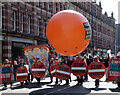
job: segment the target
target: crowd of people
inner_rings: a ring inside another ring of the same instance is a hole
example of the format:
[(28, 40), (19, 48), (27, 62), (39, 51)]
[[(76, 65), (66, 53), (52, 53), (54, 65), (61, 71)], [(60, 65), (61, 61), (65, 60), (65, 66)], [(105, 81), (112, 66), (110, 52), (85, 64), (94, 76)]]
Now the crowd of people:
[[(87, 67), (91, 64), (89, 63), (95, 62), (99, 62), (103, 63), (107, 70), (106, 71), (106, 82), (107, 80), (107, 75), (109, 63), (109, 58), (110, 60), (109, 56), (96, 56), (92, 57), (91, 55), (87, 56), (88, 55), (81, 56), (79, 55), (71, 57), (73, 58), (69, 58), (66, 56), (62, 56), (58, 58), (56, 54), (54, 57), (50, 55), (49, 58), (49, 67), (50, 67), (53, 62), (60, 62), (60, 64), (64, 64), (63, 63), (68, 65), (70, 68), (72, 64), (75, 60), (82, 60), (86, 63)], [(16, 60), (13, 62), (13, 68), (12, 72), (13, 70), (14, 81), (18, 81), (16, 79), (16, 72), (19, 67), (22, 66), (26, 65), (25, 61), (23, 60), (25, 59), (21, 59), (18, 63)], [(76, 77), (77, 81), (77, 85), (80, 85), (78, 84), (82, 85), (83, 83), (84, 82), (88, 80), (88, 73), (87, 70), (84, 76), (78, 76)], [(26, 85), (27, 85), (32, 82), (34, 78), (32, 74), (31, 75), (30, 67), (28, 70), (28, 77), (26, 81), (25, 80)], [(48, 67), (48, 71), (49, 73), (48, 72), (50, 79), (51, 84), (53, 81), (53, 77), (50, 72), (49, 68)], [(69, 84), (72, 80), (71, 81), (71, 76), (68, 80), (67, 78), (65, 85), (69, 85)], [(95, 86), (98, 87), (99, 87), (99, 79), (96, 79), (95, 82)], [(40, 82), (41, 78), (36, 78), (38, 84), (39, 86)], [(59, 81), (59, 79), (57, 77), (55, 83), (57, 85)], [(8, 84), (4, 83), (4, 88), (8, 87), (7, 86), (7, 85)], [(36, 58), (36, 62), (39, 62), (39, 58)], [(5, 59), (5, 62), (11, 62), (7, 59)], [(21, 86), (25, 85), (23, 84), (25, 83), (21, 82)], [(120, 87), (120, 83), (116, 83), (118, 84), (118, 87)], [(115, 58), (120, 59), (120, 57), (118, 56)], [(10, 82), (11, 87), (12, 86), (12, 82)], [(111, 59), (114, 59), (114, 57), (111, 57)], [(62, 84), (62, 80), (60, 80), (60, 81)], [(28, 65), (27, 69), (29, 67)]]
[[(62, 64), (62, 63), (67, 64), (70, 68), (72, 64), (75, 60), (82, 60), (86, 63), (87, 67), (91, 64), (89, 63), (95, 62), (99, 62), (103, 63), (106, 69), (106, 75), (105, 73), (106, 77), (106, 80), (104, 81), (107, 81), (108, 75), (108, 69), (109, 63), (109, 59), (120, 59), (120, 56), (114, 57), (115, 56), (108, 57), (110, 56), (97, 56), (99, 55), (92, 57), (90, 54), (89, 56), (85, 55), (84, 56), (76, 55), (78, 56), (74, 56), (72, 59), (68, 59), (68, 57), (66, 56), (63, 57), (58, 59), (56, 55), (54, 58), (52, 56), (51, 58), (49, 66), (54, 62), (58, 61), (59, 62)], [(77, 76), (77, 86), (78, 84), (82, 85), (84, 81), (87, 81), (88, 79), (88, 73), (87, 70), (84, 76)], [(95, 82), (95, 87), (98, 88), (99, 86), (99, 79), (96, 79)], [(70, 78), (66, 80), (66, 85), (68, 85), (71, 81), (71, 76)], [(53, 81), (52, 75), (51, 74), (50, 77), (52, 83)], [(118, 87), (120, 87), (120, 82), (117, 83)], [(58, 84), (58, 80), (56, 77), (56, 84)], [(59, 81), (62, 82), (62, 80)]]
[[(95, 56), (94, 58), (91, 56), (87, 56), (89, 57), (85, 56), (87, 55), (81, 56), (77, 55), (79, 56), (75, 56), (71, 59), (67, 59), (69, 58), (66, 56), (65, 56), (62, 58), (58, 59), (57, 56), (54, 58), (52, 56), (49, 66), (54, 62), (59, 61), (62, 65), (62, 63), (66, 64), (71, 68), (72, 63), (76, 60), (82, 60), (86, 63), (87, 67), (90, 66), (88, 65), (94, 61), (97, 61), (102, 62), (105, 66), (107, 69), (109, 62), (109, 58), (105, 57), (100, 58), (99, 56)], [(82, 86), (83, 82), (88, 80), (88, 73), (86, 72), (84, 76), (77, 76), (77, 80), (79, 82), (76, 84), (81, 84)], [(67, 80), (66, 81), (66, 85), (68, 85), (71, 81), (71, 77)], [(53, 81), (53, 79), (51, 74), (50, 77), (52, 83)], [(56, 81), (56, 85), (58, 82), (59, 81)]]

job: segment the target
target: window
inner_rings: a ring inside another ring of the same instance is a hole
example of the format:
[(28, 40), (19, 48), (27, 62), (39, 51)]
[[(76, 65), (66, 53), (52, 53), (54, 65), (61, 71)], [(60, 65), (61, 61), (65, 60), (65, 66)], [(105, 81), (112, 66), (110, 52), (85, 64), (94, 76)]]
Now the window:
[(49, 6), (50, 4), (48, 2), (47, 6), (48, 4), (48, 12), (50, 10)]
[(40, 2), (37, 2), (39, 7), (41, 7), (41, 0), (38, 1)]
[(39, 34), (40, 31), (40, 25), (39, 27), (40, 23), (39, 21), (40, 21), (38, 18), (38, 24), (36, 25), (38, 25), (37, 29), (38, 33), (39, 36), (40, 32)]
[(46, 7), (44, 6), (44, 2), (42, 2), (42, 8)]
[(2, 28), (2, 8), (0, 8), (0, 28)]
[(43, 37), (46, 37), (46, 27), (47, 23), (46, 25), (46, 19), (44, 19), (44, 23), (43, 32)]
[(28, 32), (30, 35), (30, 27), (31, 29), (30, 24), (30, 16), (28, 16)]
[(54, 3), (54, 13), (56, 13), (56, 3)]
[(53, 12), (53, 2), (50, 2), (49, 5), (49, 10), (52, 14)]
[(60, 10), (60, 3), (58, 3), (58, 13)]
[(13, 14), (13, 31), (15, 31), (15, 30), (16, 26), (15, 28), (16, 24), (16, 15), (14, 11)]
[(45, 35), (45, 29), (47, 28), (43, 27), (43, 32), (42, 36), (43, 38), (47, 35)]
[(23, 14), (21, 14), (20, 17), (20, 32), (23, 32)]

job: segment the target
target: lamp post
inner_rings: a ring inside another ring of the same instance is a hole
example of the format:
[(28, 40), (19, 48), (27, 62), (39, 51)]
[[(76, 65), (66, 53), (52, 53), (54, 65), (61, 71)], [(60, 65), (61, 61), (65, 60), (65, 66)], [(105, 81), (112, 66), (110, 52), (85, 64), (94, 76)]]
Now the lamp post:
[(92, 0), (91, 4), (92, 14), (92, 44), (93, 54), (92, 54), (94, 58), (94, 45), (93, 32), (93, 28), (94, 30), (93, 23), (93, 4), (97, 2), (95, 1), (93, 2)]

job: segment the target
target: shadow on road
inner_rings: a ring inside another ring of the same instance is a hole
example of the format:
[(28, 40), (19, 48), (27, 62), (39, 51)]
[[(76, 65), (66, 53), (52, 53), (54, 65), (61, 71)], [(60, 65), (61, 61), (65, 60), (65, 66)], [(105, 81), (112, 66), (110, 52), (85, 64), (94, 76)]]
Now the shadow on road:
[(16, 85), (16, 86), (11, 88), (12, 90), (24, 88), (32, 89), (33, 88), (38, 88), (44, 85), (49, 84), (51, 83), (49, 82), (40, 82), (39, 86), (35, 81), (35, 83), (31, 83), (27, 85), (25, 83), (24, 86)]
[(93, 90), (97, 91), (102, 90), (106, 90), (106, 88), (89, 88), (89, 90)]
[(116, 88), (112, 89), (114, 88), (109, 88), (110, 91), (115, 92), (120, 92), (120, 88)]
[(44, 88), (39, 90), (33, 91), (29, 94), (31, 95), (40, 93), (38, 94), (49, 94), (54, 92), (55, 94), (56, 92), (57, 91), (63, 88), (67, 88), (71, 86), (67, 85), (61, 85), (57, 84), (59, 85), (49, 85), (49, 88)]
[(84, 87), (80, 85), (76, 85), (71, 87), (72, 86), (66, 85), (58, 85), (54, 86), (51, 86), (51, 88), (47, 88), (34, 91), (31, 92), (30, 95), (34, 95), (38, 94), (42, 95), (41, 94), (49, 95), (53, 94), (51, 95), (55, 94), (53, 95), (60, 94), (64, 94), (62, 93), (66, 94), (64, 95), (69, 94), (67, 95), (72, 94), (76, 94), (74, 95), (79, 94), (83, 94), (81, 95), (86, 94), (87, 94), (91, 92), (91, 90)]

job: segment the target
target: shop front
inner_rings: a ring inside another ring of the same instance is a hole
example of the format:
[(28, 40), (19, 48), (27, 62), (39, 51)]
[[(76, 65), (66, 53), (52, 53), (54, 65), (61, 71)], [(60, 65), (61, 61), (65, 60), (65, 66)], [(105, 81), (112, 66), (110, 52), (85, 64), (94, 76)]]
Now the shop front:
[(15, 60), (24, 59), (24, 47), (27, 46), (32, 46), (32, 44), (28, 43), (24, 43), (16, 42), (12, 42), (12, 59)]
[(34, 45), (34, 41), (29, 39), (20, 38), (12, 37), (12, 60), (16, 60), (25, 59), (24, 54), (24, 47), (29, 46), (30, 46)]
[(2, 41), (4, 38), (1, 34), (0, 36), (0, 63), (2, 63)]

